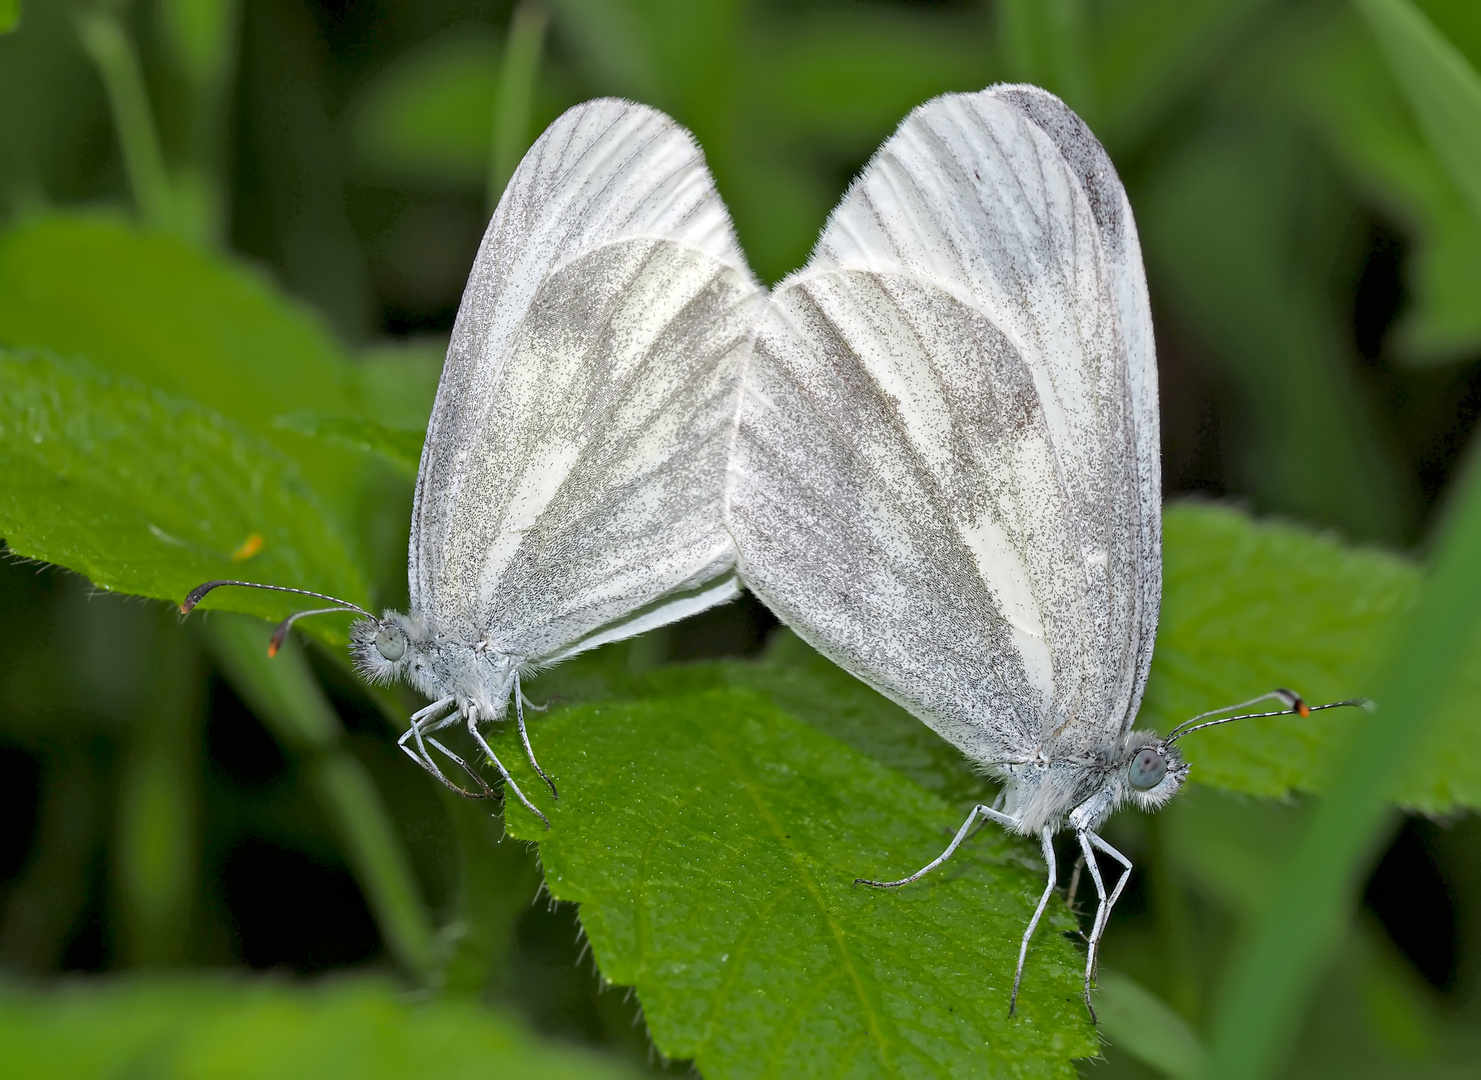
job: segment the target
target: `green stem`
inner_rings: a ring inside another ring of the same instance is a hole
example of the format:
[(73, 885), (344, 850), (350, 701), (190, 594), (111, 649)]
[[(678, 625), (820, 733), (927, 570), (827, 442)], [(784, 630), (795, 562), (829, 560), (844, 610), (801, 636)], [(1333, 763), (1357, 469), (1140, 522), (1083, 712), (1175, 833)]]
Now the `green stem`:
[(394, 827), (380, 795), (362, 762), (344, 750), (319, 755), (308, 764), (312, 781), (326, 811), (333, 819), (391, 953), (425, 985), (435, 973), (437, 949), (432, 928), (406, 854), (396, 835)]
[(999, 35), (1005, 64), (1012, 78), (1046, 87), (1061, 97), (1088, 123), (1093, 120), (1095, 88), (1087, 28), (1089, 21), (1083, 0), (1004, 0), (998, 7)]
[(9, 888), (0, 929), (0, 961), (6, 970), (42, 975), (61, 967), (66, 947), (84, 913), (93, 880), (92, 868), (100, 848), (101, 834), (106, 827), (105, 776), (86, 746), (64, 741), (61, 754), (46, 764), (34, 846), (36, 857), (29, 863), (21, 880)]
[(1271, 897), (1230, 973), (1214, 1028), (1212, 1076), (1219, 1080), (1251, 1080), (1276, 1073), (1299, 1028), (1311, 990), (1345, 934), (1362, 879), (1396, 819), (1387, 800), (1434, 728), (1440, 702), (1481, 618), (1481, 468), (1474, 461), (1462, 476), (1421, 592), (1378, 682), (1378, 710), (1362, 718), (1338, 765), (1332, 787), (1317, 810), (1291, 859), (1284, 864)]
[(201, 245), (219, 243), (224, 229), (227, 187), (224, 176), (226, 117), (231, 82), (236, 70), (241, 16), (239, 0), (158, 0), (157, 15), (162, 38), (189, 87), (189, 99), (184, 103), (189, 119), (189, 136), (181, 150), (181, 162), (175, 178), (175, 211), (184, 230)]
[(429, 915), (420, 897), (409, 860), (376, 789), (360, 761), (339, 746), (342, 731), (339, 720), (298, 647), (290, 638), (275, 659), (267, 656), (269, 627), (257, 620), (215, 612), (206, 627), (215, 653), (230, 681), (284, 746), (300, 759), (325, 810), (345, 845), (346, 853), (389, 949), (398, 962), (425, 985), (435, 974), (438, 951)]
[(539, 5), (526, 2), (520, 4), (512, 16), (504, 53), (495, 103), (488, 182), (488, 205), (493, 209), (530, 142), (529, 132), (534, 92), (549, 15)]
[(134, 199), (141, 218), (153, 227), (169, 229), (174, 227), (173, 194), (149, 104), (140, 64), (132, 43), (115, 17), (110, 12), (78, 12), (75, 23), (81, 44), (99, 71), (109, 103)]
[(188, 937), (181, 928), (188, 925), (194, 898), (199, 841), (200, 719), (203, 714), (204, 673), (194, 637), (183, 634), (173, 614), (163, 611), (148, 629), (155, 652), (153, 688), (147, 709), (139, 715), (120, 785), (117, 815), (117, 878), (125, 919), (127, 956), (135, 965), (163, 965), (180, 961)]
[(444, 802), (457, 844), (459, 871), (457, 915), (448, 928), (449, 946), (442, 976), (442, 992), (456, 996), (475, 996), (486, 990), (495, 973), (506, 969), (518, 919), (527, 910), (541, 879), (535, 857), (517, 839), (500, 840), (502, 824), (487, 803), (470, 801), (444, 791)]

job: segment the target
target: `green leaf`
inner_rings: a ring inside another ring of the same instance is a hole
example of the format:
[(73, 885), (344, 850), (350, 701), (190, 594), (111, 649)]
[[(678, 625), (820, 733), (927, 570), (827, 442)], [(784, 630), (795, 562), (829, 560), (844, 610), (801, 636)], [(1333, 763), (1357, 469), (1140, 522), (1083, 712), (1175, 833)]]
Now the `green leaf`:
[(0, 34), (9, 33), (19, 28), (22, 16), (22, 5), (21, 0), (0, 0)]
[(414, 478), (418, 471), (425, 434), (441, 371), (446, 342), (419, 342), (408, 345), (383, 345), (363, 353), (354, 370), (356, 398), (363, 403), (364, 415), (329, 415), (314, 411), (294, 411), (276, 417), (275, 427), (297, 433), (329, 445), (376, 456), (404, 476)]
[(361, 452), (376, 455), (404, 475), (415, 477), (447, 347), (443, 338), (379, 344), (362, 352), (354, 366), (355, 398), (363, 405), (364, 415), (347, 416), (305, 411), (290, 412), (276, 418), (276, 426)]
[(327, 416), (312, 412), (296, 412), (279, 417), (279, 426), (333, 444), (378, 456), (407, 476), (414, 478), (418, 470), (426, 429), (395, 429), (364, 418)]
[(757, 89), (766, 108), (768, 134), (806, 143), (814, 154), (818, 145), (838, 147), (856, 156), (860, 166), (913, 107), (942, 92), (979, 90), (990, 80), (995, 65), (985, 45), (986, 26), (951, 13), (904, 17), (885, 8), (844, 13), (823, 11), (796, 19), (758, 60), (763, 76)]
[(1435, 152), (1468, 199), (1475, 214), (1481, 220), (1481, 77), (1457, 48), (1448, 42), (1425, 16), (1406, 0), (1354, 0), (1373, 28), (1374, 34)]
[[(1255, 522), (1233, 509), (1186, 503), (1164, 513), (1164, 601), (1152, 672), (1140, 723), (1165, 731), (1186, 717), (1286, 685), (1315, 703), (1374, 693), (1374, 670), (1418, 592), (1419, 571), (1413, 562), (1375, 550), (1347, 547), (1334, 539), (1289, 525)], [(1361, 716), (1356, 710), (1329, 710), (1299, 721), (1292, 716), (1246, 721), (1200, 732), (1181, 745), (1193, 766), (1191, 781), (1245, 794), (1280, 798), (1294, 790), (1323, 791), (1332, 783), (1331, 763)], [(1473, 705), (1481, 688), (1481, 638), (1468, 643), (1462, 663), (1443, 688), (1440, 720), (1416, 763), (1394, 794), (1403, 805), (1431, 813), (1481, 805), (1481, 719)]]
[(726, 675), (731, 684), (748, 686), (771, 697), (781, 708), (831, 736), (872, 757), (955, 806), (964, 807), (990, 796), (992, 789), (957, 750), (906, 711), (837, 667), (787, 630), (774, 635), (761, 665), (731, 665)]
[[(1374, 550), (1352, 549), (1335, 540), (1292, 525), (1255, 522), (1235, 509), (1186, 503), (1164, 512), (1164, 600), (1150, 683), (1139, 723), (1166, 731), (1190, 716), (1286, 685), (1315, 703), (1352, 697), (1370, 689), (1371, 669), (1393, 621), (1411, 602), (1418, 573), (1409, 562)], [(1232, 724), (1192, 735), (1182, 747), (1194, 766), (1192, 781), (1270, 798), (1319, 785), (1327, 752), (1352, 725), (1353, 715), (1334, 710), (1316, 713), (1303, 722), (1283, 717)]]
[[(507, 825), (514, 836), (537, 841), (551, 895), (581, 903), (581, 919), (604, 979), (636, 986), (656, 1045), (667, 1056), (692, 1059), (709, 1078), (769, 1075), (947, 1075), (1074, 1076), (1069, 1060), (1095, 1052), (1096, 1040), (1079, 995), (1082, 956), (1061, 934), (1074, 924), (1061, 905), (1052, 905), (1029, 956), (1017, 1018), (1006, 1016), (1018, 942), (1043, 885), (1043, 868), (1034, 845), (987, 827), (943, 868), (913, 887), (887, 892), (852, 887), (855, 876), (901, 877), (938, 855), (964, 813), (893, 770), (813, 728), (761, 693), (726, 684), (725, 666), (651, 675), (655, 698), (570, 707), (536, 724), (532, 737), (542, 763), (560, 782), (562, 797), (540, 801), (554, 826), (548, 831), (521, 807), (506, 804)], [(515, 738), (504, 732), (498, 750), (532, 793), (538, 789)]]
[[(1346, 1077), (1463, 1076), (1475, 1071), (1474, 1036), (1464, 1014), (1456, 1015), (1397, 948), (1376, 918), (1355, 919), (1323, 973), (1309, 1009), (1302, 1009), (1300, 1046), (1280, 1075), (1295, 1077)], [(1201, 932), (1195, 932), (1192, 961), (1202, 975), (1216, 971), (1231, 943), (1227, 933), (1214, 927), (1243, 926), (1266, 909), (1283, 864), (1295, 850), (1319, 800), (1294, 800), (1282, 803), (1224, 795), (1202, 787), (1179, 797), (1163, 813), (1168, 871), (1177, 877), (1176, 889), (1196, 904)], [(1127, 922), (1112, 923), (1120, 956), (1139, 965), (1145, 985), (1166, 986), (1165, 924), (1160, 919), (1138, 936), (1126, 935)], [(1112, 977), (1103, 970), (1100, 1015), (1113, 1050), (1134, 1051), (1131, 1042), (1111, 1030)], [(1174, 1023), (1142, 1032), (1152, 1053), (1164, 1048)], [(1444, 828), (1423, 830), (1432, 836)], [(1439, 843), (1454, 844), (1454, 836)]]
[[(928, 98), (947, 91), (977, 91), (994, 79), (995, 67), (988, 22), (975, 12), (925, 10), (909, 15), (877, 4), (850, 8), (789, 11), (786, 23), (771, 30), (745, 61), (753, 76), (730, 109), (742, 114), (739, 124), (724, 111), (701, 136), (749, 261), (763, 280), (775, 282), (805, 262), (817, 233), (848, 181), (910, 110)], [(671, 57), (680, 53), (677, 43), (670, 47)], [(716, 147), (719, 135), (729, 140)]]
[(148, 96), (138, 53), (122, 22), (112, 10), (83, 8), (73, 15), (80, 44), (94, 63), (106, 92), (135, 205), (140, 217), (157, 229), (178, 227), (171, 184)]
[[(367, 602), (366, 586), (329, 518), (293, 463), (275, 449), (217, 414), (186, 401), (43, 354), (0, 352), (0, 473), (0, 533), (15, 553), (72, 568), (103, 588), (179, 602), (192, 587), (211, 578), (242, 576), (247, 570), (258, 580), (320, 590), (358, 602)], [(219, 590), (206, 603), (276, 618), (300, 605), (254, 590)]]
[(1473, 67), (1481, 68), (1481, 10), (1469, 0), (1414, 0), (1416, 6), (1451, 44), (1456, 47)]
[(326, 505), (346, 518), (357, 489), (358, 456), (274, 425), (277, 417), (311, 404), (324, 413), (353, 414), (359, 409), (350, 364), (321, 321), (306, 308), (288, 299), (256, 273), (163, 235), (145, 232), (104, 217), (46, 217), (0, 235), (0, 346), (42, 348), (66, 356), (80, 356), (99, 369), (196, 402), (264, 438), (295, 459)]
[(1252, 799), (1240, 794), (1228, 794), (1202, 785), (1189, 787), (1162, 812), (1161, 820), (1168, 864), (1187, 888), (1197, 892), (1243, 923), (1256, 914), (1269, 897), (1280, 864), (1294, 848), (1314, 800), (1297, 798), (1284, 800)]
[(128, 1077), (309, 1078), (352, 1076), (364, 1080), (434, 1077), (440, 1080), (505, 1076), (544, 1080), (613, 1080), (640, 1075), (630, 1067), (586, 1052), (537, 1039), (512, 1016), (464, 1001), (410, 1002), (382, 982), (363, 979), (313, 986), (200, 978), (138, 978), (125, 981), (72, 983), (47, 993), (0, 989), (0, 1044), (6, 1047), (6, 1075), (15, 1079)]
[[(671, 1056), (694, 1056), (707, 1076), (748, 1075), (758, 1060), (786, 1073), (796, 1040), (817, 1039), (812, 1012), (771, 1020), (766, 1003), (792, 1000), (801, 983), (833, 988), (846, 954), (904, 995), (875, 1006), (867, 992), (823, 998), (832, 1025), (883, 1055), (900, 1044), (891, 1033), (870, 1044), (870, 1016), (938, 1016), (941, 1004), (912, 980), (975, 971), (981, 975), (974, 1021), (990, 1045), (998, 1045), (993, 1008), (1039, 878), (1033, 850), (987, 827), (944, 869), (908, 890), (868, 897), (909, 913), (884, 930), (839, 882), (860, 874), (903, 875), (935, 855), (981, 788), (957, 752), (911, 717), (783, 633), (761, 661), (634, 673), (615, 649), (560, 666), (532, 683), (531, 694), (552, 702), (586, 701), (534, 724), (536, 753), (561, 784), (561, 801), (540, 800), (555, 826), (549, 834), (518, 807), (508, 815), (512, 834), (538, 842), (552, 895), (583, 903), (582, 917), (605, 979), (636, 985), (659, 1047)], [(1201, 710), (1287, 684), (1323, 700), (1367, 690), (1370, 669), (1413, 599), (1418, 571), (1408, 561), (1215, 506), (1171, 507), (1165, 517), (1167, 583), (1163, 622), (1144, 719), (1163, 728)], [(1338, 753), (1359, 713), (1337, 711), (1241, 723), (1201, 733), (1185, 744), (1197, 782), (1233, 791), (1277, 796), (1330, 784), (1324, 764)], [(1477, 648), (1466, 675), (1444, 692), (1448, 703), (1433, 749), (1399, 793), (1404, 802), (1434, 810), (1477, 804), (1481, 794), (1474, 701)], [(1141, 1026), (1145, 1012), (1112, 981), (1107, 1034), (1161, 1066), (1181, 1070), (1188, 1042)], [(532, 793), (539, 789), (507, 732), (498, 751)], [(778, 958), (731, 972), (736, 942), (751, 948)], [(782, 920), (774, 939), (748, 919), (754, 910)], [(954, 983), (946, 995), (953, 1023), (966, 1005)], [(1073, 965), (1062, 968), (1059, 998), (1073, 998)], [(901, 933), (914, 965), (892, 966), (901, 945)], [(957, 939), (960, 918), (975, 929), (971, 945)], [(971, 907), (993, 897), (995, 921)], [(1179, 800), (1198, 804), (1197, 788)]]
[(388, 428), (425, 431), (433, 404), (448, 346), (447, 339), (430, 339), (380, 344), (361, 353), (355, 368), (361, 398), (369, 418)]
[[(819, 654), (784, 626), (773, 634), (761, 661), (682, 665), (651, 671), (634, 667), (632, 652), (610, 648), (578, 656), (527, 684), (528, 692), (550, 704), (636, 701), (683, 692), (700, 692), (719, 682), (766, 695), (783, 710), (897, 772), (966, 812), (967, 807), (991, 794), (991, 789), (956, 749), (908, 713)], [(642, 638), (625, 647), (630, 650), (642, 647)]]

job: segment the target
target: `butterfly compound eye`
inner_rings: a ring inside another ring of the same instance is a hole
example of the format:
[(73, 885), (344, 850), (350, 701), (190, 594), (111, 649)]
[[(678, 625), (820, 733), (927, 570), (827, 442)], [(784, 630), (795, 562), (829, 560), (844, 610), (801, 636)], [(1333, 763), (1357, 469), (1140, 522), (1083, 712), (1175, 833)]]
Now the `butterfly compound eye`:
[(1132, 786), (1138, 790), (1147, 791), (1157, 786), (1167, 774), (1167, 764), (1165, 758), (1152, 748), (1144, 748), (1133, 757), (1129, 770), (1129, 779)]
[(407, 646), (406, 638), (400, 629), (394, 626), (389, 626), (381, 629), (375, 639), (375, 645), (377, 650), (384, 659), (391, 662), (399, 661), (405, 654)]

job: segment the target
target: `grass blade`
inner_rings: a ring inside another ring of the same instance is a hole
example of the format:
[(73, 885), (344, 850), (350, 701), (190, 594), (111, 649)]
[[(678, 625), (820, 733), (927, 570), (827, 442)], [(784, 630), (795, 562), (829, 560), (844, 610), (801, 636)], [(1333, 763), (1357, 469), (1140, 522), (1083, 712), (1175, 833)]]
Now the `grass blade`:
[(1405, 0), (1354, 0), (1371, 25), (1380, 46), (1436, 154), (1467, 197), (1475, 213), (1481, 218), (1481, 77), (1462, 55), (1415, 6)]
[(111, 13), (87, 12), (77, 15), (77, 30), (82, 46), (94, 63), (104, 84), (131, 187), (141, 218), (154, 227), (168, 228), (174, 224), (173, 193), (149, 104), (137, 53), (119, 22)]
[(523, 3), (513, 12), (501, 68), (495, 106), (487, 194), (489, 210), (494, 208), (508, 181), (530, 143), (530, 121), (534, 91), (548, 18), (543, 8), (531, 3)]
[(1352, 905), (1366, 869), (1392, 826), (1393, 814), (1385, 802), (1437, 721), (1442, 696), (1473, 637), (1481, 607), (1481, 470), (1473, 466), (1463, 477), (1421, 591), (1378, 683), (1380, 708), (1359, 721), (1341, 757), (1334, 782), (1291, 859), (1284, 865), (1271, 902), (1257, 921), (1230, 974), (1214, 1029), (1212, 1076), (1219, 1080), (1249, 1080), (1274, 1073), (1299, 1027), (1307, 997), (1344, 934)]
[(1196, 1076), (1205, 1065), (1206, 1052), (1196, 1033), (1185, 1019), (1168, 1005), (1130, 977), (1111, 970), (1102, 970), (1098, 977), (1099, 995), (1097, 1006), (1101, 1029), (1111, 1044), (1174, 1080)]

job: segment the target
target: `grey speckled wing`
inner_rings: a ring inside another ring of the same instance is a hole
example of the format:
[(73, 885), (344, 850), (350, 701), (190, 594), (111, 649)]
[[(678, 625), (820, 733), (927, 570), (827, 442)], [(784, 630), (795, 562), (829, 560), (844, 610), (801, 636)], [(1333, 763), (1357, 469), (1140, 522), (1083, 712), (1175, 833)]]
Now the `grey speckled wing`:
[(518, 168), (485, 235), (460, 308), (423, 451), (411, 529), (410, 585), (413, 610), (426, 617), (433, 633), (537, 664), (662, 623), (735, 595), (733, 545), (720, 517), (723, 479), (745, 349), (764, 296), (747, 269), (701, 154), (688, 133), (657, 111), (625, 102), (602, 99), (571, 109), (543, 134)]
[(743, 390), (726, 507), (745, 582), (807, 641), (900, 703), (979, 762), (1021, 760), (1041, 749), (1053, 756), (1113, 743), (1133, 720), (1149, 669), (1160, 591), (1160, 504), (1155, 364), (1140, 250), (1128, 203), (1109, 159), (1086, 127), (1055, 97), (1033, 87), (1001, 86), (977, 94), (945, 96), (916, 109), (878, 153), (833, 214), (807, 267), (778, 287), (760, 327)]

